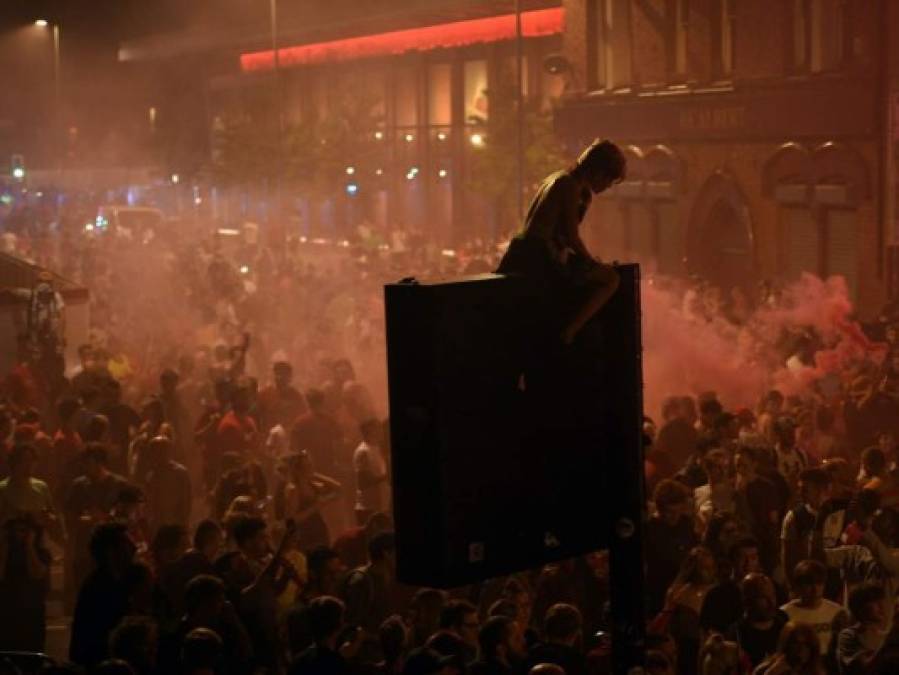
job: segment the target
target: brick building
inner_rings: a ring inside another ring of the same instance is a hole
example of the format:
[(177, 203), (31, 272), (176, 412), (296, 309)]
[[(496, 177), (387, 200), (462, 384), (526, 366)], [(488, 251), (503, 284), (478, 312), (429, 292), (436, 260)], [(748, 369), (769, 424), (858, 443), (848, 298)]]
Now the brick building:
[(565, 0), (566, 24), (564, 38), (568, 91), (556, 113), (556, 128), (572, 151), (597, 136), (610, 137), (628, 148), (629, 179), (602, 198), (592, 210), (587, 235), (607, 258), (636, 259), (664, 273), (695, 273), (728, 287), (768, 279), (787, 281), (805, 270), (824, 276), (843, 275), (862, 315), (874, 315), (894, 289), (891, 245), (897, 236), (895, 159), (899, 129), (899, 4), (886, 1), (805, 0), (765, 2), (754, 0)]

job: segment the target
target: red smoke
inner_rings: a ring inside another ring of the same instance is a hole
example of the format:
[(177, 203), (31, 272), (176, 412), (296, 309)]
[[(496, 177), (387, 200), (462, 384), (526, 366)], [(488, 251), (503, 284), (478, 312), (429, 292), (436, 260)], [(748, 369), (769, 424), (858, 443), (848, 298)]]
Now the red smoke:
[[(694, 395), (713, 390), (727, 408), (754, 407), (766, 389), (777, 388), (787, 395), (806, 393), (816, 381), (829, 374), (846, 375), (855, 363), (865, 359), (882, 360), (885, 347), (869, 340), (852, 316), (853, 309), (843, 277), (823, 279), (804, 273), (801, 279), (785, 288), (775, 307), (764, 306), (755, 310), (742, 325), (736, 325), (727, 319), (723, 311), (692, 311), (683, 300), (685, 290), (673, 282), (648, 280), (642, 286), (644, 356), (645, 408), (648, 415), (657, 416), (663, 399), (670, 395)], [(811, 328), (818, 341), (810, 363), (784, 349), (784, 337)]]

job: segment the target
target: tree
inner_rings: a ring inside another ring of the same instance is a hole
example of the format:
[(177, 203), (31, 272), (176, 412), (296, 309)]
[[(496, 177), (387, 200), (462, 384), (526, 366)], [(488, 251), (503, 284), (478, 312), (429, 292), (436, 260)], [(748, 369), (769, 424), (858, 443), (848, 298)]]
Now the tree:
[(276, 178), (279, 165), (277, 140), (274, 135), (263, 130), (247, 115), (235, 115), (217, 119), (214, 126), (210, 175), (217, 184), (223, 187), (238, 187), (246, 189), (260, 186)]
[(279, 178), (290, 188), (321, 198), (330, 198), (342, 192), (347, 182), (346, 166), (352, 166), (361, 173), (372, 175), (382, 149), (373, 135), (383, 119), (377, 111), (377, 96), (358, 76), (339, 81), (330, 89), (326, 113), (310, 112), (300, 121), (287, 127), (283, 136), (283, 159), (272, 118), (255, 119), (245, 114), (228, 116), (217, 119), (214, 128), (209, 175), (215, 183), (223, 187), (236, 187), (249, 190), (274, 185)]
[[(518, 172), (517, 147), (517, 100), (514, 79), (508, 72), (500, 73), (497, 84), (485, 91), (488, 101), (488, 117), (483, 129), (485, 140), (483, 146), (474, 148), (467, 183), (468, 189), (487, 198), (493, 205), (500, 222), (504, 224), (520, 223), (517, 207)], [(564, 150), (553, 129), (552, 112), (542, 107), (538, 98), (524, 99), (523, 114), (523, 188), (526, 201), (531, 197), (542, 179), (555, 170), (562, 168), (566, 160)]]
[(347, 167), (353, 167), (355, 177), (371, 176), (382, 160), (383, 146), (375, 138), (374, 133), (381, 125), (383, 117), (378, 110), (378, 95), (361, 76), (351, 76), (340, 81), (332, 88), (329, 96), (327, 113), (317, 121), (316, 135), (318, 139), (319, 159), (316, 174), (316, 184), (321, 194), (328, 196), (343, 191), (347, 182)]

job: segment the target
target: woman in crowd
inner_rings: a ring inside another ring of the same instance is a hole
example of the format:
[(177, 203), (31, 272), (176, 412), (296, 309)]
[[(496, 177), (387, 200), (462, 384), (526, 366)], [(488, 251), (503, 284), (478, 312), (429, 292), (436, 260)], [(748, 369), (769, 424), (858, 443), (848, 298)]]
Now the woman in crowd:
[(717, 563), (711, 552), (701, 545), (692, 549), (684, 561), (679, 574), (669, 589), (665, 605), (659, 618), (667, 627), (679, 648), (679, 665), (678, 672), (682, 675), (695, 675), (697, 666), (701, 639), (699, 618), (705, 596), (717, 581)]
[(753, 675), (826, 675), (818, 638), (813, 627), (808, 624), (789, 622), (783, 628), (780, 637), (777, 652), (767, 659), (753, 671)]

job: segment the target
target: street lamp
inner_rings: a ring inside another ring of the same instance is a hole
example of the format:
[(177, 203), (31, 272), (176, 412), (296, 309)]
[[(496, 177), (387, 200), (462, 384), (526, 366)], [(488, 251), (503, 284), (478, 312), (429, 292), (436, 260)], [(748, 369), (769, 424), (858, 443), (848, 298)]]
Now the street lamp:
[(60, 87), (61, 78), (60, 75), (60, 27), (58, 23), (51, 23), (45, 19), (37, 19), (34, 23), (35, 27), (43, 28), (52, 27), (54, 67), (54, 116), (56, 136), (57, 164), (57, 174), (59, 179), (61, 173), (62, 161), (62, 152), (61, 148), (63, 141), (63, 136), (61, 130), (61, 119), (60, 106), (61, 102)]
[(278, 32), (277, 0), (270, 0), (269, 7), (269, 17), (271, 37), (271, 44), (274, 60), (276, 98), (277, 102), (277, 161), (276, 200), (277, 218), (280, 226), (283, 221), (283, 189), (284, 171), (286, 156), (284, 145), (285, 141), (285, 116), (284, 95), (279, 51)]

